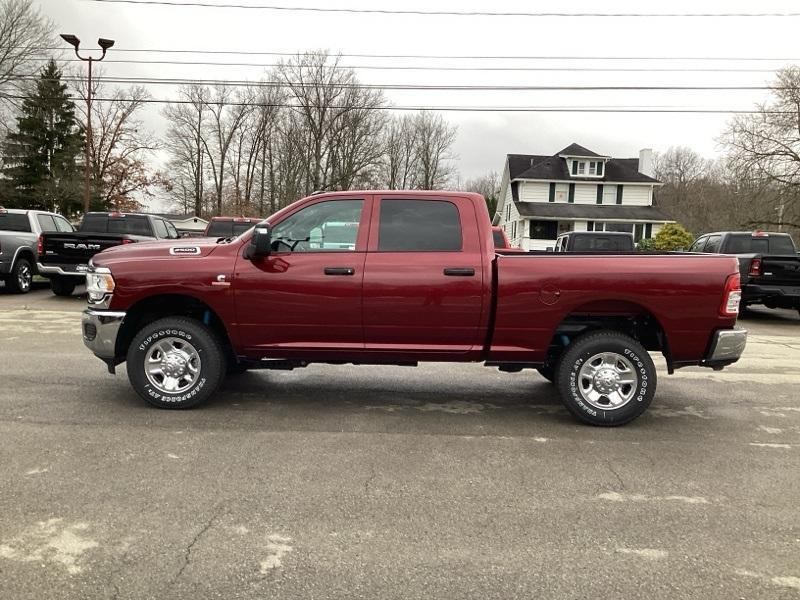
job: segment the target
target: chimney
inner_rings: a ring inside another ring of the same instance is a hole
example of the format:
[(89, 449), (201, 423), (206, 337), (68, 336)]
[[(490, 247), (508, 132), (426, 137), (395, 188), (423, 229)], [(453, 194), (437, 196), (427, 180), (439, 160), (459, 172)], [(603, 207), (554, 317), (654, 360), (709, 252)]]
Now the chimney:
[(651, 177), (654, 177), (653, 150), (650, 148), (644, 148), (639, 151), (638, 171), (644, 175)]

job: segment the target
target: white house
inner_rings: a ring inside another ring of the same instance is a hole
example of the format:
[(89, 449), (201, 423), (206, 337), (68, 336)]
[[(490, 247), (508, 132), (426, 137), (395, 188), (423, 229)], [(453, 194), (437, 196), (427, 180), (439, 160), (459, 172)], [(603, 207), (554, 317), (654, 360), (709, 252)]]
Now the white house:
[(512, 245), (527, 250), (538, 250), (552, 247), (558, 235), (568, 231), (624, 231), (633, 233), (636, 241), (653, 237), (663, 225), (674, 221), (652, 205), (654, 187), (662, 185), (653, 176), (653, 158), (651, 149), (641, 150), (638, 158), (620, 159), (598, 154), (574, 143), (552, 156), (509, 154), (504, 167), (498, 206), (493, 222), (503, 227)]

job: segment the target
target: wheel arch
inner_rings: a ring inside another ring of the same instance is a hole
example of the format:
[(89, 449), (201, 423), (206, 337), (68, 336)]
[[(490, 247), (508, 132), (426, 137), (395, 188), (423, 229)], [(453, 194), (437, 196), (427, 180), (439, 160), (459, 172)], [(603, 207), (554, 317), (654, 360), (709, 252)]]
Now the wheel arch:
[(211, 329), (217, 336), (228, 358), (234, 358), (233, 346), (228, 332), (223, 321), (212, 307), (198, 298), (188, 294), (173, 293), (154, 295), (141, 299), (128, 309), (117, 336), (115, 347), (115, 355), (120, 363), (124, 361), (129, 345), (138, 331), (147, 324), (166, 317), (188, 317), (199, 321)]
[(579, 336), (593, 331), (606, 330), (616, 331), (634, 338), (648, 351), (660, 351), (665, 358), (669, 373), (673, 372), (673, 361), (667, 333), (658, 317), (646, 307), (636, 302), (616, 299), (594, 300), (575, 307), (562, 319), (553, 332), (547, 357), (557, 357), (570, 342)]

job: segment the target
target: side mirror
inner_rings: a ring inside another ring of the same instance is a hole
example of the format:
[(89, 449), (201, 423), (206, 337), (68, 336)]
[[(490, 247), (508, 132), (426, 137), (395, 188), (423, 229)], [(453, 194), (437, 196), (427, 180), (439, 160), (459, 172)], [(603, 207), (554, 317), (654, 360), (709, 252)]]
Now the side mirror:
[(254, 229), (250, 242), (245, 250), (244, 257), (248, 259), (254, 259), (268, 256), (271, 249), (271, 231), (269, 227), (265, 225), (257, 225)]

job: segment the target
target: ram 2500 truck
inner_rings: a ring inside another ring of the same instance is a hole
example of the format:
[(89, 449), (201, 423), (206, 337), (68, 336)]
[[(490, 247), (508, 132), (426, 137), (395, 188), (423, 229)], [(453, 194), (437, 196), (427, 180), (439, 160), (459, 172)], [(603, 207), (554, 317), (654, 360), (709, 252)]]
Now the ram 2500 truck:
[(479, 361), (507, 372), (534, 367), (556, 384), (567, 408), (581, 420), (597, 425), (622, 425), (643, 413), (656, 392), (657, 373), (648, 351), (663, 352), (669, 372), (690, 364), (720, 369), (740, 359), (747, 333), (735, 328), (740, 292), (737, 259), (718, 255), (511, 253), (496, 252), (485, 202), (479, 194), (425, 191), (364, 191), (317, 194), (295, 202), (237, 238), (121, 245), (94, 256), (86, 279), (90, 305), (82, 322), (84, 343), (113, 370), (125, 360), (131, 385), (148, 403), (165, 408), (186, 408), (202, 402), (215, 392), (228, 372), (256, 368), (291, 369), (314, 362), (412, 365), (422, 361)]

